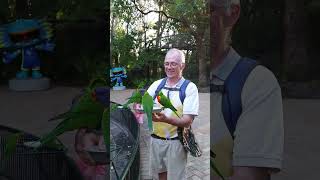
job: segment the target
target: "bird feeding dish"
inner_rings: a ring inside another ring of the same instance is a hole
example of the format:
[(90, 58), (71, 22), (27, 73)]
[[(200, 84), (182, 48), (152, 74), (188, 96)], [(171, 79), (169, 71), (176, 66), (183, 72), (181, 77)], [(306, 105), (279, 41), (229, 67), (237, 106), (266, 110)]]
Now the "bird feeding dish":
[[(151, 112), (156, 113), (158, 113), (162, 111), (163, 109), (161, 107), (157, 106), (153, 106), (153, 111)], [(145, 113), (142, 106), (139, 108), (137, 108), (137, 111), (141, 113)]]
[(27, 142), (23, 142), (23, 146), (24, 145), (27, 147), (36, 148), (40, 147), (41, 143), (40, 141), (25, 141)]
[(97, 146), (93, 146), (84, 150), (87, 151), (90, 155), (92, 159), (96, 162), (96, 164), (102, 165), (107, 164), (108, 155), (105, 148), (101, 149), (101, 147)]

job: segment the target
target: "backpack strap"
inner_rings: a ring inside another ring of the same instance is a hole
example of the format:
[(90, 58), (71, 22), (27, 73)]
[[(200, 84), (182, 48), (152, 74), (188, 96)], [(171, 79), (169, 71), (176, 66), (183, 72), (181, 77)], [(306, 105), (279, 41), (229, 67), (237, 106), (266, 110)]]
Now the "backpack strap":
[(236, 126), (238, 120), (242, 112), (242, 103), (241, 98), (242, 90), (247, 78), (253, 69), (258, 65), (257, 61), (247, 58), (241, 58), (232, 71), (226, 80), (224, 84), (225, 88), (224, 87), (225, 93), (223, 94), (222, 105), (222, 109), (224, 118), (227, 126), (233, 138), (234, 138), (234, 133)]
[(186, 96), (186, 89), (188, 85), (190, 82), (190, 80), (185, 79), (185, 80), (181, 86), (180, 85), (179, 97), (181, 101), (182, 105), (184, 102), (184, 100)]
[(165, 86), (167, 78), (163, 78), (155, 91), (155, 93), (153, 97), (153, 101), (156, 97)]
[(247, 78), (253, 69), (258, 65), (257, 61), (247, 58), (241, 58), (227, 78), (224, 83), (224, 85), (217, 85), (211, 84), (210, 88), (210, 92), (218, 92), (222, 94), (222, 111), (224, 119), (232, 138), (234, 138), (234, 132), (239, 118), (242, 112), (242, 103), (241, 98), (242, 90)]
[(158, 94), (159, 94), (162, 89), (166, 89), (170, 91), (179, 91), (179, 97), (182, 104), (183, 104), (184, 100), (186, 96), (186, 89), (188, 85), (191, 81), (186, 79), (184, 81), (180, 87), (181, 88), (171, 88), (165, 87), (165, 85), (167, 78), (164, 78), (160, 83), (157, 88), (155, 92), (155, 94), (153, 98), (154, 100)]

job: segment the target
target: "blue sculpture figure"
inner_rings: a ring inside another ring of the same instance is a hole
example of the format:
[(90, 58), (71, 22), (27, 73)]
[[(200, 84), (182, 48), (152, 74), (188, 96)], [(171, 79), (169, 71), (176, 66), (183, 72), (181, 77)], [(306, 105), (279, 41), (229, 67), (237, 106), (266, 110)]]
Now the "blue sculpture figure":
[(110, 70), (110, 77), (112, 82), (115, 81), (116, 81), (116, 83), (113, 87), (114, 90), (123, 90), (127, 87), (123, 86), (123, 82), (122, 78), (127, 78), (126, 72), (125, 68), (121, 67), (115, 67)]
[(14, 22), (4, 25), (0, 27), (0, 51), (2, 51), (3, 59), (4, 64), (10, 63), (20, 55), (22, 56), (21, 70), (16, 75), (16, 79), (24, 79), (28, 78), (28, 71), (32, 70), (31, 78), (41, 78), (42, 76), (40, 69), (41, 62), (38, 54), (36, 50), (40, 50), (52, 52), (55, 45), (49, 41), (52, 37), (52, 30), (49, 23), (43, 20), (27, 19), (19, 19)]

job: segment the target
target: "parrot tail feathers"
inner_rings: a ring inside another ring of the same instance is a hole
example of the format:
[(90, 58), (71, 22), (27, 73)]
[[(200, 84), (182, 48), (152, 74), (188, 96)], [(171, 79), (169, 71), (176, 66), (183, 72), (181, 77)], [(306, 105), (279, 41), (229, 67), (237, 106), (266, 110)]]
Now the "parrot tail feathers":
[(48, 121), (53, 121), (61, 119), (66, 118), (69, 113), (70, 112), (67, 112), (60, 114), (54, 117), (49, 119)]
[(181, 118), (176, 111), (173, 111), (177, 116), (180, 120)]

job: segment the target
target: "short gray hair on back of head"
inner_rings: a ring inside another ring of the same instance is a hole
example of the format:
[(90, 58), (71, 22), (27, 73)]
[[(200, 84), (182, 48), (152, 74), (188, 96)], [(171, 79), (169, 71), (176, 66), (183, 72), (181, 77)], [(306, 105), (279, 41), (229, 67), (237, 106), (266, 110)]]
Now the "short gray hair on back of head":
[(182, 63), (184, 64), (185, 62), (185, 57), (184, 52), (178, 49), (174, 48), (170, 49), (166, 54), (165, 59), (166, 59), (173, 56), (178, 58), (181, 62)]

